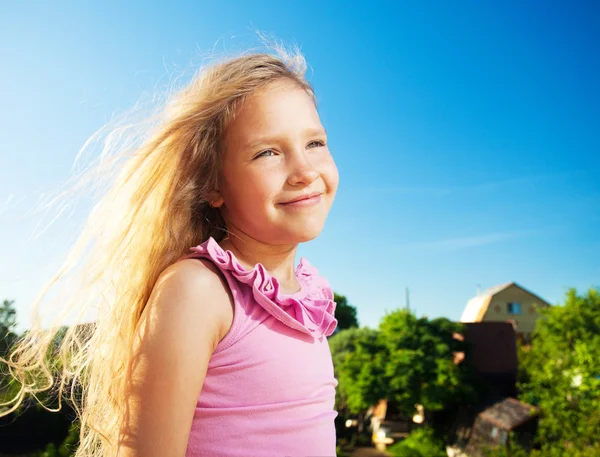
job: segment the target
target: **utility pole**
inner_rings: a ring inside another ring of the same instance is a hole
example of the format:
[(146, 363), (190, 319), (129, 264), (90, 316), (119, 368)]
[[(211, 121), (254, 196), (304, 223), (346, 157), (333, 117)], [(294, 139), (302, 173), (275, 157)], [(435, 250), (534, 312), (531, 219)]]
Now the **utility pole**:
[(410, 312), (410, 302), (409, 293), (409, 289), (410, 288), (406, 287), (405, 292), (405, 303), (406, 311)]

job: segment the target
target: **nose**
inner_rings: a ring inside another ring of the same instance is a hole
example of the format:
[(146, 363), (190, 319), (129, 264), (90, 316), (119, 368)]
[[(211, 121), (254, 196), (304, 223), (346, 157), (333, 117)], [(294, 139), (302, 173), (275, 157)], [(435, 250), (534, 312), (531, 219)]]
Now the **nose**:
[(304, 185), (306, 186), (311, 184), (320, 177), (320, 173), (313, 165), (310, 161), (305, 152), (298, 154), (293, 156), (295, 156), (290, 166), (290, 172), (288, 178), (288, 183), (293, 186)]

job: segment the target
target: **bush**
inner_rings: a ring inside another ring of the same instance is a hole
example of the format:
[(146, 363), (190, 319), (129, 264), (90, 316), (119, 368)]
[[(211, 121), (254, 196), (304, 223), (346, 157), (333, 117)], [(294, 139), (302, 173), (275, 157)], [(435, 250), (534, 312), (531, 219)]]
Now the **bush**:
[(568, 446), (562, 446), (556, 445), (555, 447), (547, 446), (540, 450), (533, 450), (530, 452), (524, 449), (517, 447), (513, 447), (509, 449), (505, 447), (490, 447), (483, 450), (483, 456), (486, 457), (596, 457), (600, 455), (600, 444), (596, 444), (596, 445), (579, 449)]
[(73, 422), (69, 430), (69, 434), (60, 446), (57, 448), (54, 443), (49, 443), (44, 450), (31, 454), (31, 457), (70, 457), (74, 455), (79, 443), (79, 422)]
[[(486, 457), (529, 457), (530, 453), (522, 448), (514, 447), (509, 449), (505, 446), (492, 446), (494, 447), (483, 448), (483, 455)], [(532, 457), (535, 454), (531, 454)], [(540, 455), (539, 457), (544, 457)]]
[(337, 457), (347, 457), (348, 454), (341, 449), (343, 448), (339, 445), (337, 445), (336, 448), (336, 453)]
[(355, 445), (363, 446), (367, 446), (371, 445), (371, 434), (367, 432), (364, 432), (359, 435), (358, 436), (355, 442)]
[(404, 440), (394, 444), (388, 448), (388, 452), (395, 457), (447, 457), (446, 450), (443, 442), (435, 437), (433, 430), (426, 428), (422, 428), (414, 431)]
[(600, 455), (600, 444), (597, 443), (591, 446), (587, 446), (582, 448), (576, 448), (569, 446), (558, 446), (554, 447), (546, 446), (541, 450), (533, 450), (529, 457), (596, 457)]

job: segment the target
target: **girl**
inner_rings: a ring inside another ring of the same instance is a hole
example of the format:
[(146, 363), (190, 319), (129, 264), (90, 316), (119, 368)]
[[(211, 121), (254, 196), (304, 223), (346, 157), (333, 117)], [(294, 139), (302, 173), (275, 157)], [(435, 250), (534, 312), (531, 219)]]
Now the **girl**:
[[(162, 457), (335, 456), (334, 401), (336, 384), (327, 339), (336, 326), (333, 297), (327, 282), (305, 259), (293, 268), (298, 244), (315, 238), (321, 231), (336, 192), (339, 178), (318, 113), (313, 90), (304, 77), (305, 63), (299, 54), (278, 57), (265, 54), (248, 55), (207, 68), (168, 103), (158, 128), (131, 155), (114, 185), (93, 211), (66, 267), (88, 254), (76, 289), (69, 285), (74, 309), (80, 310), (82, 302), (101, 306), (94, 326), (71, 326), (60, 346), (58, 395), (68, 386), (81, 420), (80, 445), (75, 456)], [(11, 371), (22, 387), (5, 414), (17, 408), (25, 395), (50, 389), (56, 381), (45, 356), (54, 334), (40, 329), (38, 322), (9, 360)], [(59, 280), (70, 271), (67, 267), (56, 276)]]

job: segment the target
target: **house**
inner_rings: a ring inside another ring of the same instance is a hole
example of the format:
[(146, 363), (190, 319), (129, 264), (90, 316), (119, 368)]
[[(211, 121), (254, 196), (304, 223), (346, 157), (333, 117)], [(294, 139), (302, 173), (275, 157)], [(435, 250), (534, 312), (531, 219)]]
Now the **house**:
[(530, 341), (531, 335), (535, 328), (535, 324), (540, 315), (539, 310), (551, 306), (548, 302), (514, 282), (511, 282), (493, 287), (469, 300), (463, 312), (460, 320), (464, 323), (485, 322), (509, 322), (514, 326), (517, 337), (522, 341)]
[(486, 455), (482, 450), (487, 446), (500, 446), (505, 447), (515, 444), (530, 451), (537, 428), (538, 409), (514, 398), (506, 398), (481, 412), (477, 417), (470, 434), (470, 438), (466, 450), (469, 456), (482, 456)]

